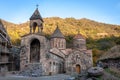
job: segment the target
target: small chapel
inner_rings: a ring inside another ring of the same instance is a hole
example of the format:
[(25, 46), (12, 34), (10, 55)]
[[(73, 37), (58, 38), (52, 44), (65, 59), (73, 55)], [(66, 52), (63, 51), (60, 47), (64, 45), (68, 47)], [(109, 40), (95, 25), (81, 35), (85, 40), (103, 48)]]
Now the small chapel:
[(20, 60), (20, 74), (26, 76), (36, 75), (39, 76), (48, 75), (52, 75), (56, 74), (65, 73), (70, 74), (74, 72), (78, 73), (82, 73), (88, 69), (93, 66), (92, 55), (92, 50), (87, 50), (86, 45), (86, 40), (84, 36), (80, 33), (76, 34), (76, 36), (74, 36), (73, 43), (73, 48), (66, 48), (66, 40), (64, 36), (59, 28), (59, 27), (57, 24), (55, 31), (51, 35), (50, 39), (47, 39), (43, 33), (43, 30), (45, 26), (43, 26), (44, 22), (43, 18), (42, 18), (38, 9), (37, 7), (33, 14), (30, 18), (29, 33), (21, 37), (21, 43)]

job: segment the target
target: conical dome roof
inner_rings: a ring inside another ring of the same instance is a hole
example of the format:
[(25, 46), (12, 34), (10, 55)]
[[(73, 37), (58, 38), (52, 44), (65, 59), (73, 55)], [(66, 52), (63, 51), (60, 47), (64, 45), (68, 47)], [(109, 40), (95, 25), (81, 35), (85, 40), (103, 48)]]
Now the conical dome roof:
[(65, 38), (60, 30), (58, 26), (57, 27), (56, 29), (51, 36), (51, 38)]
[(80, 33), (76, 35), (75, 34), (74, 39), (85, 39), (85, 37), (81, 34)]
[(30, 18), (30, 20), (40, 19), (43, 23), (43, 20), (37, 7), (35, 11), (33, 14)]

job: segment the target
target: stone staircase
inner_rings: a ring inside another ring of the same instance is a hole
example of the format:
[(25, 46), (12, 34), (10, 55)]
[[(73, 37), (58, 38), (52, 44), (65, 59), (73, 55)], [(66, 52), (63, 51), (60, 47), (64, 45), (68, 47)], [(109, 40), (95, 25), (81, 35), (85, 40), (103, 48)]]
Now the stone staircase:
[(43, 69), (42, 68), (42, 64), (40, 63), (31, 63), (27, 65), (24, 69), (25, 70), (21, 70), (19, 73), (20, 76), (25, 76), (34, 77), (38, 77), (43, 75), (44, 73)]

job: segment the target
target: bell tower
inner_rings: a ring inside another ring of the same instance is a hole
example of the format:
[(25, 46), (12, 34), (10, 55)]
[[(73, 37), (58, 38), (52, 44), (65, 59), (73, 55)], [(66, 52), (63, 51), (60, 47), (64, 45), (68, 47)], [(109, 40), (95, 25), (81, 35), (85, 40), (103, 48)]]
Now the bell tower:
[(42, 18), (38, 9), (38, 4), (37, 7), (33, 14), (30, 18), (30, 33), (42, 33), (43, 27), (43, 22), (44, 22)]

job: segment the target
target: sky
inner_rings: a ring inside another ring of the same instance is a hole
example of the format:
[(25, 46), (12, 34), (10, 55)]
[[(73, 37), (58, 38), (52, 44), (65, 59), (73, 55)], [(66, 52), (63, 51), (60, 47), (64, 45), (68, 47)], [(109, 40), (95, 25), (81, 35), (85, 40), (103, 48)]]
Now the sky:
[(65, 18), (72, 17), (78, 19), (85, 18), (93, 20), (104, 23), (115, 24), (116, 24), (120, 25), (120, 0), (0, 0), (0, 18), (7, 21), (19, 24), (24, 22), (29, 21), (29, 19), (35, 10), (36, 8), (37, 3), (39, 5), (38, 9), (39, 8), (40, 13), (43, 18), (50, 17), (58, 17)]

